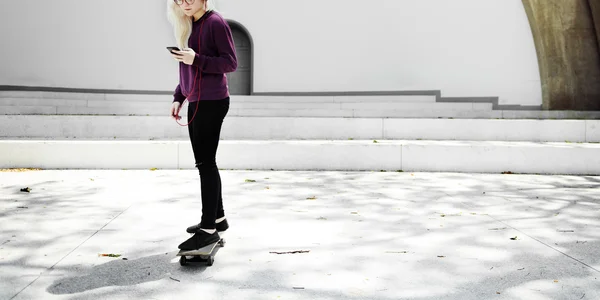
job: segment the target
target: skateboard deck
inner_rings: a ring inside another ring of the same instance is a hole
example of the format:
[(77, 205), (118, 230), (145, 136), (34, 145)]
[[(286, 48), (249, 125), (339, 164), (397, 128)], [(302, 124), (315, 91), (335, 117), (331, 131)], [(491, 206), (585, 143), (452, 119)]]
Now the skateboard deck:
[(195, 250), (180, 250), (176, 255), (181, 257), (179, 261), (181, 266), (185, 266), (189, 263), (205, 263), (209, 266), (212, 266), (214, 262), (214, 256), (215, 250), (217, 246), (224, 247), (225, 245), (225, 241), (221, 235), (219, 240), (216, 242), (199, 249)]

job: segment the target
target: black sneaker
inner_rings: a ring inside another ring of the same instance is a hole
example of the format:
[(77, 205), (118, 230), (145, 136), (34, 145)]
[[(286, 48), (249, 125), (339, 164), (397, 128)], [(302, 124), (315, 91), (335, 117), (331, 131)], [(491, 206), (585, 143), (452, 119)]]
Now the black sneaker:
[[(215, 224), (217, 232), (222, 232), (226, 231), (229, 227), (227, 220), (228, 219), (226, 219), (221, 222)], [(191, 233), (196, 233), (200, 228), (200, 224), (196, 224), (196, 225), (191, 226), (186, 229), (186, 232)]]
[(208, 233), (203, 230), (200, 230), (194, 234), (194, 235), (184, 242), (178, 246), (180, 250), (189, 251), (196, 250), (214, 243), (218, 242), (220, 239), (218, 232), (211, 234)]

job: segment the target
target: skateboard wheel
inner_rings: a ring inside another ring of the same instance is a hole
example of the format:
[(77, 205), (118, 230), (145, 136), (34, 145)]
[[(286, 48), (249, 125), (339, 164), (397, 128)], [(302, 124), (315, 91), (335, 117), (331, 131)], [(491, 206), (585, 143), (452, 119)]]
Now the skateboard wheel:
[(224, 247), (226, 242), (225, 241), (224, 239), (221, 239), (219, 243), (219, 246)]
[(187, 260), (186, 256), (181, 256), (179, 261), (181, 266), (183, 266), (187, 265)]
[(212, 256), (208, 258), (207, 261), (207, 266), (212, 266), (214, 263), (214, 256), (213, 258)]

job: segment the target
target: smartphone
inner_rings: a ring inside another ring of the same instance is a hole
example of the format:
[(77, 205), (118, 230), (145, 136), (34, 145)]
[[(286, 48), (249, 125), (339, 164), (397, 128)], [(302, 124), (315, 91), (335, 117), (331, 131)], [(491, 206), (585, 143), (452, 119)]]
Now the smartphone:
[(177, 55), (177, 54), (172, 52), (173, 50), (180, 51), (182, 51), (177, 47), (166, 47), (169, 51), (170, 52), (173, 54)]

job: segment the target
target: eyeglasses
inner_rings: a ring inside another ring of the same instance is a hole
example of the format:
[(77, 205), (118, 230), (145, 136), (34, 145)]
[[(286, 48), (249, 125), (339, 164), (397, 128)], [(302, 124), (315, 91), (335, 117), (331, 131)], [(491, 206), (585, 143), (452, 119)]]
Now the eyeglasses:
[[(174, 1), (177, 5), (181, 5), (183, 4), (184, 0), (174, 0)], [(185, 1), (188, 5), (190, 5), (194, 4), (195, 0), (185, 0)]]

